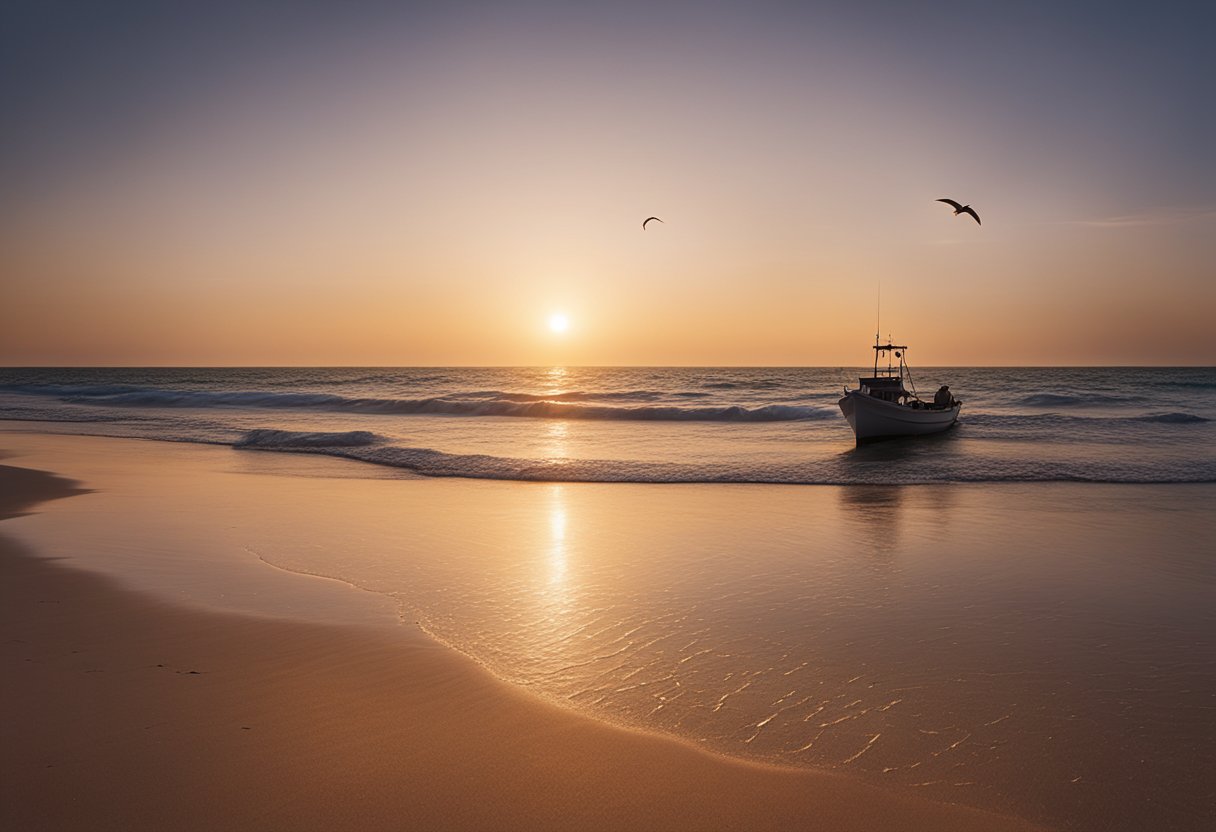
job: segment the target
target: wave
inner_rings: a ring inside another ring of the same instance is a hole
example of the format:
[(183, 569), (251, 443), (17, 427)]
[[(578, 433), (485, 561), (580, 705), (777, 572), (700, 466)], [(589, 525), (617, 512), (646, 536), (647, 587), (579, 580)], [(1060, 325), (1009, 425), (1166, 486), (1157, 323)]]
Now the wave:
[(504, 394), (497, 391), (482, 391), (479, 395), (498, 398), (471, 398), (437, 397), (418, 399), (395, 399), (342, 396), (338, 394), (258, 391), (209, 391), (103, 386), (25, 385), (11, 391), (57, 396), (67, 403), (120, 407), (181, 408), (235, 407), (273, 409), (304, 409), (379, 415), (427, 415), (490, 416), (602, 420), (752, 422), (794, 421), (835, 418), (835, 412), (824, 408), (778, 404), (750, 407), (731, 405), (694, 407), (673, 405), (613, 406), (578, 404), (573, 397), (608, 397), (626, 394), (564, 393), (565, 399), (528, 394)]
[(1168, 413), (1154, 414), (1137, 417), (1133, 417), (1135, 421), (1169, 424), (1187, 424), (1206, 423), (1212, 420), (1200, 416), (1182, 412), (1170, 412)]
[(750, 390), (767, 390), (784, 388), (788, 386), (781, 382), (768, 380), (755, 380), (757, 381), (739, 382), (726, 381), (716, 382), (705, 382), (701, 386), (708, 389), (721, 390), (743, 389)]
[(1086, 416), (1071, 414), (1048, 413), (1026, 414), (1008, 414), (974, 413), (961, 417), (960, 422), (967, 425), (1004, 427), (1070, 425), (1079, 427), (1086, 425), (1098, 426), (1105, 425), (1110, 426), (1133, 423), (1178, 424), (1194, 424), (1209, 423), (1211, 419), (1198, 415), (1182, 412), (1159, 413), (1136, 416)]
[[(26, 384), (22, 385), (0, 385), (0, 391), (61, 397), (73, 401), (102, 399), (114, 403), (148, 403), (184, 401), (202, 401), (207, 397), (234, 396), (244, 400), (254, 400), (259, 396), (291, 396), (316, 397), (316, 401), (328, 401), (330, 397), (344, 398), (335, 393), (282, 393), (274, 391), (234, 391), (180, 390), (119, 384), (109, 385)], [(713, 394), (696, 391), (629, 390), (596, 392), (571, 391), (540, 394), (495, 390), (472, 390), (474, 391), (445, 393), (436, 398), (463, 400), (493, 400), (519, 402), (553, 401), (560, 402), (574, 402), (655, 401), (666, 397), (681, 398), (707, 398)], [(368, 377), (354, 380), (343, 379), (342, 384), (348, 384), (369, 381), (385, 381), (385, 378)], [(292, 380), (284, 383), (270, 382), (269, 386), (287, 386), (300, 383)]]
[(1216, 381), (1178, 380), (1171, 380), (1169, 381), (1158, 381), (1153, 383), (1157, 386), (1171, 387), (1187, 389), (1216, 390)]
[(712, 394), (702, 392), (682, 391), (665, 392), (652, 390), (636, 390), (597, 392), (572, 391), (547, 394), (536, 394), (491, 390), (445, 394), (444, 398), (464, 400), (469, 399), (510, 401), (515, 402), (535, 402), (544, 401), (563, 402), (604, 401), (608, 402), (621, 401), (656, 401), (666, 397), (685, 398), (706, 398)]
[(647, 484), (704, 483), (815, 485), (917, 485), (947, 483), (1065, 482), (1151, 484), (1216, 483), (1216, 470), (1211, 463), (1197, 463), (1185, 468), (1154, 468), (1131, 465), (1120, 467), (1090, 467), (1045, 461), (1027, 461), (971, 467), (881, 466), (877, 469), (865, 458), (764, 466), (660, 463), (618, 460), (570, 459), (526, 459), (477, 454), (453, 454), (427, 448), (391, 446), (343, 446), (291, 445), (276, 447), (241, 445), (269, 450), (323, 454), (408, 470), (422, 476), (521, 481), (625, 483)]
[(1147, 401), (1143, 396), (1116, 396), (1101, 394), (1079, 394), (1038, 393), (1026, 396), (1020, 399), (1015, 403), (1029, 407), (1063, 407), (1086, 406), (1104, 406), (1134, 403)]
[(45, 384), (10, 384), (0, 386), (0, 391), (34, 395), (57, 396), (61, 397), (76, 396), (102, 397), (106, 396), (136, 393), (147, 390), (148, 388), (124, 384), (95, 385)]
[(545, 400), (524, 403), (506, 402), (490, 402), (474, 405), (466, 402), (447, 400), (433, 400), (427, 404), (427, 412), (440, 412), (458, 415), (495, 415), (499, 416), (607, 420), (674, 421), (763, 422), (814, 420), (835, 418), (835, 413), (822, 408), (788, 405), (768, 405), (749, 408), (740, 405), (691, 407), (664, 405), (626, 407), (588, 406)]
[(370, 431), (323, 432), (306, 432), (271, 429), (257, 429), (251, 431), (233, 444), (237, 448), (254, 448), (277, 449), (363, 447), (379, 443), (383, 439)]

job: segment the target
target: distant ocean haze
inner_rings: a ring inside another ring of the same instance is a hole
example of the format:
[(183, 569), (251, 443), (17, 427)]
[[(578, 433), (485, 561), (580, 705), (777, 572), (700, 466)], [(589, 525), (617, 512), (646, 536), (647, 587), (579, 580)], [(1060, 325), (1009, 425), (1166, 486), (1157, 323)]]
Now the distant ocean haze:
[(54, 431), (225, 444), (241, 448), (324, 453), (402, 468), (424, 475), (516, 480), (629, 482), (901, 483), (1017, 481), (1216, 482), (1216, 370), (1209, 368), (922, 368), (912, 378), (926, 399), (942, 383), (964, 402), (959, 425), (942, 436), (858, 448), (835, 403), (844, 385), (854, 386), (865, 368), (436, 368), (210, 369), (0, 369), (0, 419), (35, 421)]

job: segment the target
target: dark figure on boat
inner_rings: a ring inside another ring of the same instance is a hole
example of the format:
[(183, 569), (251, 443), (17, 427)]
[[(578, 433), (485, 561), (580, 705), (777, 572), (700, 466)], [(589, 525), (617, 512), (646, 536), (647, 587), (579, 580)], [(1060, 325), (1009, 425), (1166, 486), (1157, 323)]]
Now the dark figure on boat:
[(938, 407), (945, 408), (953, 407), (955, 401), (953, 395), (950, 393), (948, 385), (943, 385), (936, 393), (934, 397), (934, 405)]

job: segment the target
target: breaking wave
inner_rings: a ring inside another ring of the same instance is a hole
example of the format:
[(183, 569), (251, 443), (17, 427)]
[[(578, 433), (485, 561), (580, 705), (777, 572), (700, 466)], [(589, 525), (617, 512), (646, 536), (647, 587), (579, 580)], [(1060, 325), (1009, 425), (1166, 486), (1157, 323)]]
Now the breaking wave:
[(363, 447), (379, 443), (382, 439), (372, 432), (364, 431), (329, 432), (305, 432), (270, 429), (257, 429), (250, 432), (233, 444), (238, 448), (257, 448), (276, 449)]
[(1203, 483), (1216, 481), (1216, 472), (1211, 464), (1197, 463), (1167, 470), (1130, 465), (1105, 468), (1051, 461), (1014, 461), (998, 467), (966, 464), (929, 468), (871, 467), (865, 457), (764, 465), (687, 464), (595, 459), (527, 459), (478, 454), (454, 454), (427, 448), (391, 446), (254, 445), (238, 443), (236, 447), (323, 454), (403, 469), (425, 476), (520, 481), (666, 484), (671, 483), (720, 483), (811, 485), (895, 484), (910, 485), (939, 483), (988, 482)]

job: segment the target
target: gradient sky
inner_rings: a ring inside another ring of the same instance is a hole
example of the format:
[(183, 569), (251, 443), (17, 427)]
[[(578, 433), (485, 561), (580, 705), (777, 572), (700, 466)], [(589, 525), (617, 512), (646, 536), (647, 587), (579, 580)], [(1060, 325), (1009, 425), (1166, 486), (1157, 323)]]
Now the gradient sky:
[[(537, 4), (5, 2), (0, 11), (0, 363), (10, 365), (458, 365), (611, 364), (859, 365), (868, 362), (880, 282), (883, 332), (911, 345), (914, 364), (1216, 364), (1216, 3), (671, 3)], [(985, 223), (954, 217), (938, 196), (972, 203)], [(556, 310), (570, 316), (570, 330), (558, 336), (545, 323)], [(640, 221), (653, 213), (666, 221), (641, 232)]]

